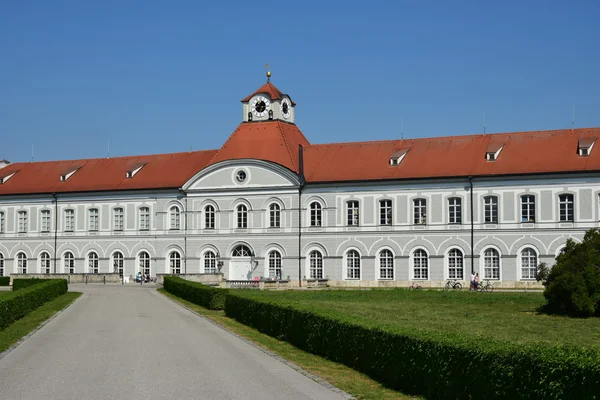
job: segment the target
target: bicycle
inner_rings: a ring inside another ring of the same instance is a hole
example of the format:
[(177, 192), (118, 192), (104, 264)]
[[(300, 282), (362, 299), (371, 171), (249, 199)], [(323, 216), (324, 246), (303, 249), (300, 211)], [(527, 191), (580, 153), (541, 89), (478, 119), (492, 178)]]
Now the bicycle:
[(444, 288), (444, 290), (448, 291), (449, 290), (451, 289), (460, 291), (462, 288), (462, 284), (456, 280), (454, 280), (448, 279)]
[(494, 288), (492, 284), (489, 281), (489, 280), (484, 281), (486, 282), (485, 285), (482, 281), (478, 286), (477, 291), (482, 292), (493, 292)]
[(422, 286), (414, 281), (413, 281), (409, 287), (407, 288), (410, 290), (418, 290), (422, 289)]

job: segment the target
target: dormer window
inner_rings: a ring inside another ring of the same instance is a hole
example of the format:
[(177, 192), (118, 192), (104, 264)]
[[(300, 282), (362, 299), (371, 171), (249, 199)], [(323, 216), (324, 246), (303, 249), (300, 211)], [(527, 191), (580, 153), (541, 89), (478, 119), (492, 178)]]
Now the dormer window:
[(401, 150), (395, 150), (390, 157), (389, 162), (390, 166), (398, 166), (402, 161), (406, 155), (408, 153), (409, 149), (405, 149)]
[(147, 164), (145, 163), (140, 163), (133, 166), (127, 171), (126, 176), (128, 178), (132, 178)]
[(4, 184), (5, 183), (14, 175), (19, 171), (15, 171), (4, 175), (0, 176), (0, 184)]
[(587, 138), (583, 138), (579, 139), (578, 144), (578, 155), (581, 157), (587, 157), (590, 155), (596, 139), (595, 137), (591, 137)]
[(78, 166), (76, 167), (71, 168), (60, 175), (60, 181), (63, 182), (67, 181), (75, 172), (77, 172), (80, 167)]
[(502, 143), (491, 143), (493, 144), (489, 144), (486, 152), (485, 157), (488, 162), (493, 162), (497, 160), (499, 155), (503, 148), (504, 144)]

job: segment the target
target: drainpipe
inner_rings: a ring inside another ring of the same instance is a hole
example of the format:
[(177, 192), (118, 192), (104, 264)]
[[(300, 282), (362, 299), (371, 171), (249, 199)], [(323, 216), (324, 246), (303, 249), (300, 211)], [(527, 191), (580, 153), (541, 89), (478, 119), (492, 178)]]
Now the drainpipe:
[(474, 224), (473, 207), (474, 209), (473, 200), (473, 189), (472, 176), (468, 177), (470, 188), (470, 217), (471, 223), (470, 234), (470, 238), (471, 256), (470, 254), (471, 262), (471, 272), (473, 275), (474, 271)]
[(52, 193), (53, 199), (54, 197), (55, 209), (55, 216), (54, 227), (55, 225), (54, 234), (54, 274), (58, 273), (57, 272), (57, 238), (58, 216), (58, 202), (57, 198), (56, 193)]
[(299, 164), (299, 179), (300, 183), (299, 188), (298, 216), (299, 217), (298, 226), (298, 265), (299, 283), (299, 287), (302, 287), (302, 257), (301, 253), (302, 249), (302, 239), (301, 241), (302, 233), (302, 191), (304, 187), (305, 183), (304, 171), (303, 154), (303, 148), (300, 144), (298, 148)]

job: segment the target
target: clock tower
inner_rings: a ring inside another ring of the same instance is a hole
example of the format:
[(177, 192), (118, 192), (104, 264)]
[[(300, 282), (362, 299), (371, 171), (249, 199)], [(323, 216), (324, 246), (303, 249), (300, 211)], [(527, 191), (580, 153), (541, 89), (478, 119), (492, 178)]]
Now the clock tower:
[(290, 123), (294, 123), (294, 110), (295, 104), (287, 94), (284, 94), (270, 82), (270, 70), (267, 74), (267, 83), (250, 95), (241, 100), (243, 107), (243, 122), (248, 123), (263, 121), (271, 121), (276, 120)]

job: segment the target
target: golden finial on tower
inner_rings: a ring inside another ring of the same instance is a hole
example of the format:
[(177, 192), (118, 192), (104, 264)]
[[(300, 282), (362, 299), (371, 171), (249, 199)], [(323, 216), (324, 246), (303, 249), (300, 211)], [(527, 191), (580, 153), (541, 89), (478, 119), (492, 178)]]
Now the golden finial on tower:
[(271, 73), (269, 69), (270, 68), (269, 64), (265, 64), (265, 67), (267, 70), (266, 74), (267, 78), (267, 82), (270, 82)]

